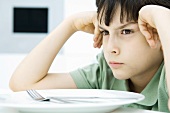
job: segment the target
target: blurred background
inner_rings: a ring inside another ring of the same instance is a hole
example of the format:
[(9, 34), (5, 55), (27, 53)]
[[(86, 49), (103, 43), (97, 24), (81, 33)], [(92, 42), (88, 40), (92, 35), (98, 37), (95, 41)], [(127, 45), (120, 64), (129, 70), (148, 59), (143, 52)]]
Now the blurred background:
[[(0, 15), (1, 13), (0, 22), (0, 89), (8, 89), (9, 80), (13, 72), (17, 66), (28, 53), (44, 38), (65, 18), (75, 13), (83, 11), (95, 11), (96, 9), (95, 0), (0, 0)], [(95, 58), (97, 54), (102, 50), (100, 49), (93, 48), (93, 35), (81, 32), (76, 32), (65, 44), (55, 59), (49, 71), (50, 72), (68, 72), (78, 68), (78, 67), (82, 67), (91, 63), (95, 62)]]

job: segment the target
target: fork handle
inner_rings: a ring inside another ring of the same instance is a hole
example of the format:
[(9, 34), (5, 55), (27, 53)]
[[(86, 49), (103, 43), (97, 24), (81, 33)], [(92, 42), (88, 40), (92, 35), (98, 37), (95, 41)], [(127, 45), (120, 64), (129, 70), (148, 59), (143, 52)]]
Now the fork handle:
[(63, 104), (68, 103), (72, 103), (72, 102), (60, 99), (54, 98), (56, 99), (49, 98), (51, 99), (46, 100), (48, 101), (56, 103), (65, 103)]

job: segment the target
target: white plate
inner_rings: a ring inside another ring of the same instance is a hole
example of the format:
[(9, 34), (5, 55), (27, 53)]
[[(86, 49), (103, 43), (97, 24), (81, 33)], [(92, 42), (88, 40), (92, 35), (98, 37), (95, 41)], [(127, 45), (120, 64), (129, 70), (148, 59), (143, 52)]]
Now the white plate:
[(87, 89), (86, 89), (57, 89), (53, 90), (39, 90), (37, 91), (45, 97), (90, 97), (115, 98), (129, 98), (127, 99), (88, 99), (89, 103), (88, 102), (63, 104), (59, 103), (45, 102), (39, 102), (35, 101), (28, 95), (26, 91), (10, 93), (9, 95), (0, 94), (0, 107), (2, 107), (6, 109), (12, 109), (19, 112), (26, 113), (101, 113), (110, 112), (114, 110), (123, 105), (134, 103), (138, 102), (144, 99), (144, 96), (140, 94), (136, 93), (122, 91), (110, 90)]

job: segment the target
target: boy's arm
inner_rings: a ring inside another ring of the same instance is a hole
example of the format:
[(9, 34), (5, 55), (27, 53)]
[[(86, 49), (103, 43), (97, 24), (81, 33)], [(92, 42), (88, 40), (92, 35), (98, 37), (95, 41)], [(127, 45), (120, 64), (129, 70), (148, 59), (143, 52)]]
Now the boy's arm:
[(10, 88), (15, 91), (30, 89), (39, 89), (66, 88), (76, 88), (76, 86), (71, 77), (68, 73), (62, 73), (64, 74), (58, 73), (52, 74), (48, 74), (48, 71), (54, 59), (63, 45), (68, 40), (71, 35), (77, 31), (82, 31), (90, 33), (94, 33), (94, 25), (96, 21), (96, 12), (83, 12), (85, 13), (80, 13), (76, 15), (74, 15), (66, 19), (52, 32), (33, 49), (26, 58), (22, 61), (13, 74), (10, 80)]
[[(164, 7), (152, 5), (148, 6), (145, 6), (140, 10), (139, 15), (139, 26), (141, 30), (145, 36), (148, 41), (149, 39), (151, 43), (149, 44), (153, 47), (156, 46), (157, 40), (153, 38), (152, 37), (147, 30), (148, 29), (147, 24), (152, 27), (157, 29), (162, 46), (164, 57), (166, 76), (167, 85), (168, 89), (169, 96), (170, 98), (170, 31), (169, 33), (170, 27), (170, 9), (168, 9)], [(170, 100), (169, 102), (169, 110), (170, 108)]]

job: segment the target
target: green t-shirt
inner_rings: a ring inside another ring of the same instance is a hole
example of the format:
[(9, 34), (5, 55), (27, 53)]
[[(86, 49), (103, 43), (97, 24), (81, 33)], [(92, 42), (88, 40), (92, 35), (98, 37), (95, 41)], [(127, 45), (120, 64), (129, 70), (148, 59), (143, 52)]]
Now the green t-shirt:
[[(127, 80), (120, 80), (115, 78), (111, 70), (107, 64), (104, 57), (103, 53), (102, 53), (97, 56), (98, 63), (92, 64), (83, 68), (76, 70), (70, 73), (74, 81), (79, 89), (102, 89), (115, 90), (128, 91), (129, 89)], [(142, 109), (153, 110), (155, 111), (170, 112), (167, 105), (168, 101), (168, 94), (166, 86), (165, 74), (164, 63), (162, 63), (160, 67), (152, 79), (141, 93), (142, 94), (145, 96), (145, 99), (137, 103), (126, 105), (123, 107), (130, 107)]]

